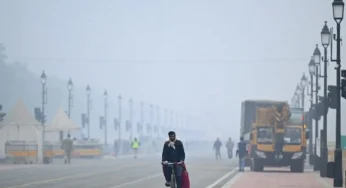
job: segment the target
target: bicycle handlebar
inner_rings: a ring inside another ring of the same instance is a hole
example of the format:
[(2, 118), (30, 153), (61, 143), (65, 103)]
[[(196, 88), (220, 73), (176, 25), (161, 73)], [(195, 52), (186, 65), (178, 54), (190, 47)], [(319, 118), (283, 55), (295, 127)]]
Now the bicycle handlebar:
[(184, 163), (182, 162), (169, 162), (165, 163), (163, 162), (160, 164), (167, 165), (176, 165)]

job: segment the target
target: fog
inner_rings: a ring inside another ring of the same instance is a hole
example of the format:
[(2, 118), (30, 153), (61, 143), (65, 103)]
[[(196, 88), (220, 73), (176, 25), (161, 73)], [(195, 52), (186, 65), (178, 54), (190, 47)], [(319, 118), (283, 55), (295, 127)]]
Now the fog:
[[(43, 0), (0, 0), (0, 42), (6, 46), (7, 63), (12, 64), (17, 61), (26, 65), (37, 77), (37, 85), (30, 81), (27, 92), (3, 95), (0, 102), (8, 109), (19, 97), (23, 97), (30, 109), (40, 105), (40, 74), (44, 69), (48, 77), (47, 82), (48, 94), (47, 115), (50, 120), (60, 105), (67, 109), (67, 81), (71, 77), (75, 85), (74, 102), (71, 118), (80, 123), (80, 113), (85, 112), (86, 106), (85, 86), (89, 83), (92, 89), (93, 108), (91, 113), (92, 127), (92, 136), (102, 138), (103, 133), (98, 129), (98, 116), (103, 115), (103, 91), (107, 89), (111, 101), (108, 122), (110, 139), (117, 138), (116, 131), (111, 127), (112, 119), (118, 115), (118, 94), (123, 96), (123, 119), (128, 118), (128, 101), (130, 97), (135, 101), (134, 117), (138, 121), (140, 113), (139, 105), (142, 100), (146, 105), (146, 120), (148, 120), (148, 104), (159, 105), (161, 110), (166, 108), (177, 112), (187, 120), (180, 125), (208, 131), (208, 139), (235, 137), (237, 141), (239, 134), (241, 101), (248, 99), (260, 99), (291, 100), (295, 88), (304, 71), (308, 76), (308, 64), (316, 44), (320, 44), (320, 33), (325, 19), (330, 27), (336, 27), (332, 15), (331, 0), (293, 0), (287, 1), (265, 0), (232, 1), (226, 0), (209, 1), (205, 0), (176, 0), (172, 1), (154, 0), (53, 0), (49, 1)], [(331, 128), (328, 134), (329, 139), (333, 139), (335, 134), (335, 110), (329, 110), (328, 121)], [(335, 84), (334, 62), (329, 64), (329, 84)], [(309, 107), (309, 100), (306, 96), (305, 108)], [(342, 106), (346, 107), (346, 102), (342, 99)], [(161, 111), (161, 123), (165, 119)], [(344, 48), (341, 56), (346, 57)], [(0, 79), (7, 81), (4, 75)], [(16, 83), (8, 81), (8, 85)], [(344, 27), (346, 22), (341, 22)]]

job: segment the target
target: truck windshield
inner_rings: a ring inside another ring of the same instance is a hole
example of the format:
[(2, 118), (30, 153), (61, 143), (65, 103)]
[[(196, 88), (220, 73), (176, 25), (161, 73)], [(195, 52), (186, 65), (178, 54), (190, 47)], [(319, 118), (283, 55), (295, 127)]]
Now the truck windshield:
[(272, 144), (273, 140), (273, 129), (270, 127), (258, 127), (257, 142), (257, 143), (262, 144)]
[(302, 129), (299, 127), (286, 127), (285, 130), (285, 134), (284, 138), (285, 144), (294, 144), (292, 145), (300, 144), (301, 142), (301, 135)]

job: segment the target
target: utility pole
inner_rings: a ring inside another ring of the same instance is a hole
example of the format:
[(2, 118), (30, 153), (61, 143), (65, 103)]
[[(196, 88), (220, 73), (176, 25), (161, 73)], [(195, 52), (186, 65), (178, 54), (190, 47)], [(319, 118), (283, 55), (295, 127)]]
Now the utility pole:
[(336, 110), (336, 144), (334, 154), (334, 165), (335, 169), (334, 174), (334, 178), (333, 183), (334, 187), (343, 187), (343, 174), (342, 170), (343, 164), (342, 160), (341, 139), (341, 97), (340, 93), (341, 87), (341, 52), (341, 26), (340, 26), (343, 19), (344, 9), (344, 4), (343, 0), (334, 0), (332, 4), (333, 9), (333, 13), (334, 19), (337, 25), (337, 32), (336, 37), (337, 45), (336, 60), (332, 60), (332, 61), (336, 61), (337, 65), (336, 69), (337, 73), (336, 79), (336, 85), (337, 89), (336, 96), (337, 101)]
[[(319, 102), (318, 92), (319, 90), (319, 66), (316, 61), (315, 63), (316, 71), (315, 75), (316, 83), (315, 100), (315, 145), (314, 143), (315, 151), (315, 152), (314, 169), (313, 167), (314, 171), (318, 171), (320, 166), (319, 163), (320, 159), (321, 158), (316, 156), (318, 156), (316, 151), (317, 147), (317, 140), (319, 133), (319, 120), (317, 106)], [(317, 49), (317, 46), (316, 47)]]
[(141, 116), (140, 114), (141, 121), (140, 119), (141, 123), (141, 129), (140, 133), (141, 139), (143, 135), (144, 121), (144, 105), (142, 101), (141, 103)]
[[(316, 70), (314, 60), (313, 62), (313, 57), (312, 57), (309, 63), (310, 82), (311, 91), (310, 92), (310, 101), (309, 118), (309, 122), (310, 128), (309, 126), (310, 132), (309, 147), (310, 153), (309, 162), (312, 166), (313, 165), (316, 158), (316, 144), (313, 146), (313, 125), (313, 111), (314, 113), (313, 106), (313, 89), (314, 85), (313, 76), (314, 75)], [(312, 152), (312, 147), (313, 147), (313, 151)], [(316, 139), (315, 142), (316, 143)]]
[(132, 141), (133, 135), (133, 128), (132, 123), (133, 109), (133, 102), (131, 98), (129, 101), (129, 124), (130, 128), (129, 126), (130, 132), (130, 141)]
[(41, 116), (42, 134), (42, 163), (44, 163), (44, 153), (45, 135), (45, 119), (46, 121), (45, 114), (45, 104), (47, 104), (47, 92), (46, 83), (47, 77), (44, 71), (43, 71), (41, 75), (42, 93), (42, 109)]
[(153, 110), (153, 106), (154, 105), (150, 104), (150, 134), (149, 132), (151, 138), (153, 135), (152, 136), (153, 128), (153, 114), (154, 116), (153, 112), (154, 114)]
[[(73, 83), (71, 77), (68, 82), (68, 93), (69, 91), (68, 96), (68, 116), (71, 120), (71, 111), (73, 96), (72, 97)], [(70, 134), (70, 131), (68, 131), (68, 134)]]
[(301, 108), (302, 106), (304, 113), (305, 111), (305, 91), (306, 83), (305, 86), (302, 84), (303, 82), (303, 78), (305, 78), (306, 80), (305, 73), (302, 78), (302, 82), (301, 82), (302, 87), (301, 98), (301, 105), (302, 103)]
[(104, 132), (105, 130), (104, 134), (105, 136), (104, 135), (105, 139), (105, 145), (107, 148), (107, 119), (108, 103), (108, 93), (106, 89), (104, 92)]
[(327, 80), (328, 74), (327, 65), (328, 67), (327, 49), (330, 43), (331, 36), (326, 20), (321, 32), (321, 42), (324, 48), (324, 77), (323, 75), (324, 81), (324, 88), (323, 109), (323, 128), (321, 138), (322, 138), (321, 147), (321, 158), (322, 156), (321, 163), (320, 176), (322, 177), (326, 177), (327, 171), (328, 156), (327, 139), (327, 131), (328, 133), (327, 126), (327, 119), (328, 109), (329, 107), (327, 101), (328, 96), (327, 91)]
[(118, 111), (119, 115), (118, 113), (119, 118), (118, 116), (119, 121), (119, 125), (118, 129), (119, 129), (118, 133), (118, 137), (119, 149), (121, 152), (122, 154), (122, 143), (121, 139), (122, 139), (121, 131), (122, 117), (121, 118), (122, 114), (122, 97), (120, 94), (118, 97), (119, 113)]
[(91, 89), (89, 85), (88, 84), (86, 88), (87, 100), (87, 121), (86, 121), (88, 125), (87, 126), (87, 137), (89, 141), (90, 138), (90, 119), (91, 103), (90, 95), (91, 93)]

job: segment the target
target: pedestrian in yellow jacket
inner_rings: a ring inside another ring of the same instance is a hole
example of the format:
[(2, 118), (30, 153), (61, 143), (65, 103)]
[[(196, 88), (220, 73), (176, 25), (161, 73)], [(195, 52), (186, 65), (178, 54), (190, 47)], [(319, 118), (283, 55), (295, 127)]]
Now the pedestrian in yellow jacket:
[(138, 138), (134, 138), (134, 139), (131, 144), (131, 148), (133, 149), (134, 154), (134, 158), (137, 159), (138, 148), (140, 147), (140, 142), (136, 139)]

